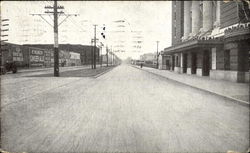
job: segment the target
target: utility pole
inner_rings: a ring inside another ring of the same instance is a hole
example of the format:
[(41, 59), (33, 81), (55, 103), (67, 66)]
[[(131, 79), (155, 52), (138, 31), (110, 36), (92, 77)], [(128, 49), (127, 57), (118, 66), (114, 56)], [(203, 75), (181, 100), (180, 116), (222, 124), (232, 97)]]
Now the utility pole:
[(97, 26), (95, 23), (94, 28), (94, 69), (96, 69), (96, 26)]
[(157, 42), (157, 60), (156, 67), (158, 70), (158, 63), (159, 65), (158, 60), (158, 47), (159, 41), (155, 41)]
[(100, 53), (99, 57), (101, 57), (100, 61), (100, 65), (102, 68), (102, 44), (100, 47)]
[[(30, 14), (34, 16), (35, 15), (39, 16), (47, 23), (51, 26), (53, 27), (54, 31), (54, 75), (55, 77), (59, 77), (59, 51), (58, 34), (58, 28), (68, 17), (73, 16), (71, 15), (77, 16), (77, 14), (66, 14), (62, 11), (58, 12), (58, 9), (64, 9), (64, 7), (62, 6), (58, 6), (57, 4), (57, 0), (54, 0), (54, 6), (45, 6), (45, 9), (53, 9), (53, 11), (45, 11), (45, 14)], [(52, 15), (53, 13), (54, 19), (54, 23), (53, 25), (42, 16), (48, 15)], [(60, 16), (64, 15), (66, 16), (59, 24), (58, 21), (58, 14), (59, 12)]]
[(108, 47), (106, 45), (106, 51), (107, 63), (107, 68), (108, 66)]
[(111, 45), (111, 65), (113, 65), (113, 49)]
[(112, 65), (114, 65), (114, 53), (112, 49)]
[(95, 68), (93, 67), (94, 63), (94, 59), (93, 56), (94, 58), (93, 47), (93, 39), (91, 39), (91, 69)]
[(55, 0), (54, 3), (54, 76), (59, 77), (59, 52), (58, 45), (59, 47), (58, 42), (58, 16), (57, 12), (58, 14), (57, 9), (57, 0)]

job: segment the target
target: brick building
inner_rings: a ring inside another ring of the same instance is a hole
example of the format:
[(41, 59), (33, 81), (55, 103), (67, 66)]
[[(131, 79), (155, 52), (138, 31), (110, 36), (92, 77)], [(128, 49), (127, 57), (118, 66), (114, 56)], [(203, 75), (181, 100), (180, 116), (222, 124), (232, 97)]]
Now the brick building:
[(249, 82), (249, 60), (250, 44), (248, 43), (250, 38), (250, 17), (249, 2), (242, 0), (244, 1), (172, 1), (172, 46), (164, 49), (165, 50), (161, 53), (162, 61), (161, 68), (179, 73), (194, 74), (200, 76), (208, 76), (213, 79), (219, 79), (237, 82)]
[[(3, 59), (3, 65), (7, 61), (13, 61), (19, 67), (50, 67), (54, 66), (54, 56), (53, 45), (51, 44), (28, 44), (22, 45), (10, 43), (6, 43), (5, 46), (6, 51), (2, 51), (3, 57), (4, 58), (0, 58), (2, 61)], [(93, 47), (89, 46), (77, 45), (65, 44), (63, 44), (59, 46), (59, 65), (62, 66), (84, 65), (90, 65), (92, 60)], [(99, 48), (97, 48), (96, 51), (96, 60), (98, 64), (99, 62)]]

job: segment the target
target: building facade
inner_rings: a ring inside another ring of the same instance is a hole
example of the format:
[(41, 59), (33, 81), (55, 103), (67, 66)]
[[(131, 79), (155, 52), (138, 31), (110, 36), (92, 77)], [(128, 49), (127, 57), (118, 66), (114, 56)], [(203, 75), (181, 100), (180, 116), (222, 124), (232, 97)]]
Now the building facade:
[(157, 64), (157, 53), (147, 53), (140, 56), (140, 61), (142, 61), (144, 66), (150, 67), (154, 67), (155, 68)]
[[(94, 46), (83, 45), (75, 44), (60, 44), (59, 46), (59, 50), (63, 50), (68, 52), (72, 52), (79, 53), (80, 55), (81, 64), (84, 65), (90, 65), (92, 63), (94, 56)], [(51, 44), (27, 44), (23, 46), (34, 47), (45, 49), (52, 50), (53, 50), (53, 45)], [(100, 50), (97, 46), (96, 49), (96, 60), (99, 65), (100, 57), (99, 59), (100, 51)]]
[(213, 79), (219, 79), (237, 82), (249, 82), (249, 64), (250, 42), (249, 44), (250, 36), (250, 18), (249, 1), (172, 1), (172, 46), (164, 49), (161, 55), (162, 59), (162, 63), (161, 68), (179, 73), (194, 74), (200, 76), (208, 76)]
[[(14, 62), (19, 67), (27, 67), (25, 68), (34, 67), (53, 67), (54, 65), (54, 54), (53, 45), (47, 44), (31, 44), (21, 45), (9, 43), (6, 43), (5, 48), (7, 50), (2, 52), (3, 56), (4, 57), (0, 59), (3, 60), (3, 64), (7, 62), (7, 61)], [(59, 46), (59, 66), (75, 66), (91, 64), (92, 58), (93, 57), (92, 52), (92, 46), (74, 45), (68, 44), (64, 44)], [(96, 58), (98, 62), (96, 63), (99, 63), (99, 48), (97, 48), (96, 51)]]

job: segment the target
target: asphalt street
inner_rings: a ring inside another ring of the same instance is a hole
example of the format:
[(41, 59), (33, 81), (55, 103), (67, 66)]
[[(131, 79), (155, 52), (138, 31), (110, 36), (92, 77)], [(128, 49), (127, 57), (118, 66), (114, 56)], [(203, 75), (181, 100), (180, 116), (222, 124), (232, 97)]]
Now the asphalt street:
[(1, 87), (1, 120), (2, 148), (7, 151), (14, 152), (226, 152), (230, 150), (242, 152), (246, 152), (249, 146), (249, 108), (238, 104), (218, 96), (166, 79), (127, 65), (121, 65), (102, 75), (96, 78), (90, 77), (61, 77), (57, 78), (53, 77), (33, 77), (33, 75), (48, 73), (46, 72), (33, 72), (2, 76)]

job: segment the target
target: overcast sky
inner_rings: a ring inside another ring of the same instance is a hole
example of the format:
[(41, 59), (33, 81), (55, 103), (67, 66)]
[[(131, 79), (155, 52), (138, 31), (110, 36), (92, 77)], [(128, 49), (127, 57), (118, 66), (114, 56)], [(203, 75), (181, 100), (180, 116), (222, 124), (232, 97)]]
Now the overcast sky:
[[(156, 52), (156, 41), (159, 40), (159, 51), (171, 45), (171, 1), (125, 1), (68, 1), (64, 2), (59, 0), (58, 4), (64, 6), (64, 12), (67, 14), (78, 14), (78, 16), (72, 16), (65, 20), (59, 27), (59, 43), (64, 43), (90, 45), (94, 32), (93, 24), (97, 24), (97, 38), (106, 45), (107, 45), (115, 51), (117, 55), (123, 59), (129, 56), (137, 59), (142, 53)], [(53, 5), (53, 1), (3, 1), (1, 6), (2, 12), (2, 18), (9, 18), (9, 34), (8, 38), (9, 42), (17, 43), (20, 44), (31, 43), (38, 44), (36, 43), (46, 44), (53, 43), (53, 28), (40, 17), (29, 15), (32, 14), (44, 14), (45, 10), (44, 5)], [(103, 25), (105, 25), (106, 39), (102, 39), (101, 34)], [(49, 15), (43, 17), (53, 25), (53, 16), (47, 16)], [(59, 23), (66, 17), (64, 16), (59, 16)], [(119, 20), (126, 21), (124, 22), (119, 22)], [(121, 52), (123, 50), (126, 52)]]

